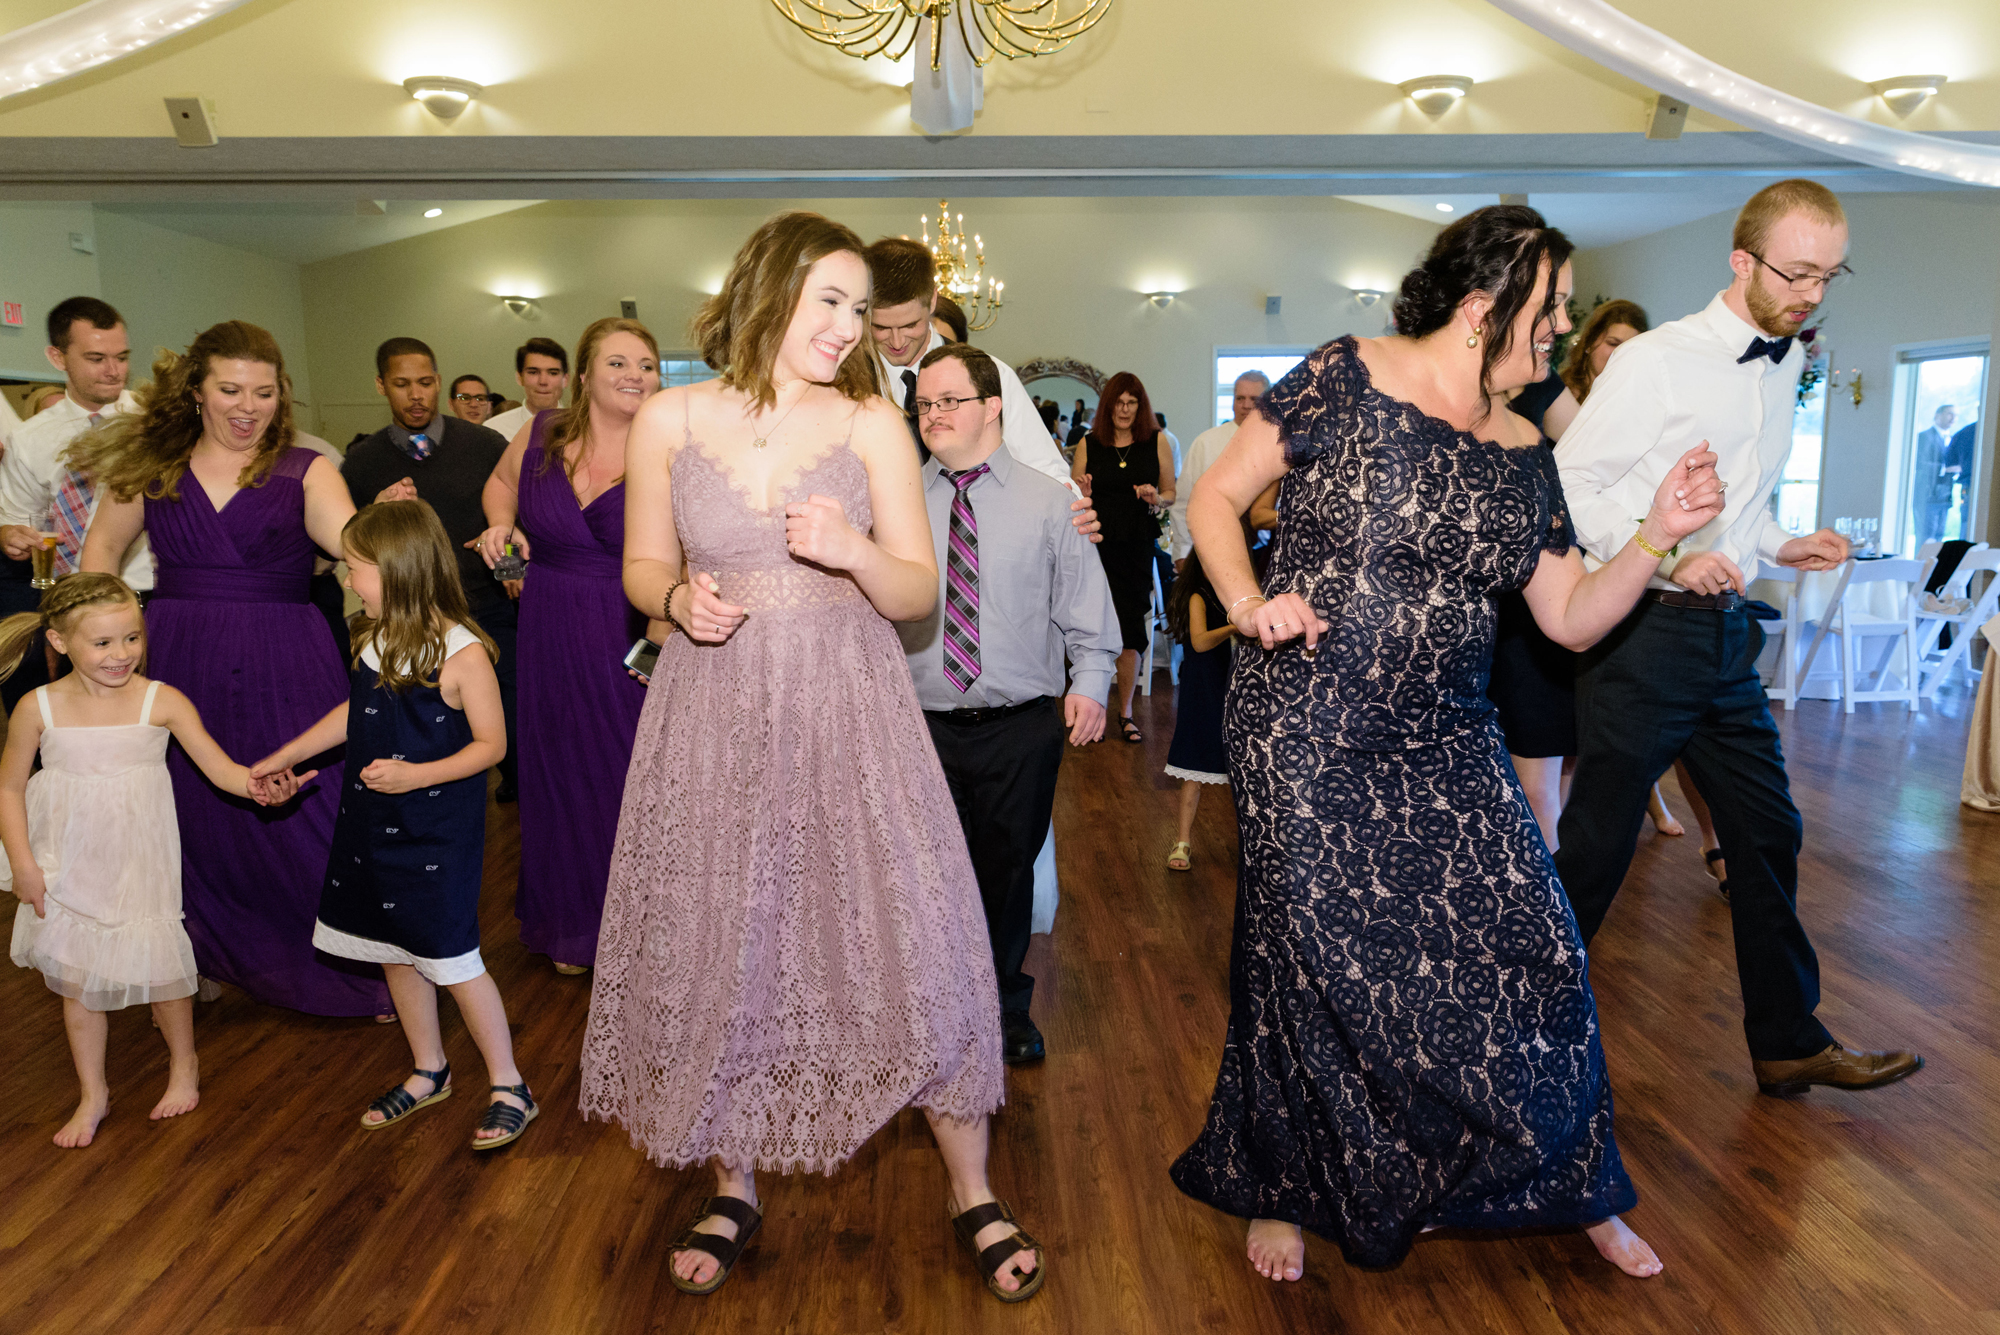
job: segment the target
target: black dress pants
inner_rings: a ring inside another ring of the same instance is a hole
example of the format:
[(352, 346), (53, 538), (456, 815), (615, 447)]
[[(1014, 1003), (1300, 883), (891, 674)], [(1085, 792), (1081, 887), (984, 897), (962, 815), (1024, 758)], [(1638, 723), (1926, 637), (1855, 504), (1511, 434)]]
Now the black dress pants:
[(1014, 715), (985, 722), (962, 722), (945, 713), (926, 712), (926, 720), (963, 828), (984, 907), (1003, 1011), (1028, 1012), (1035, 979), (1021, 971), (1031, 934), (1035, 861), (1048, 834), (1066, 735), (1059, 701), (1050, 697)]
[(514, 600), (503, 597), (499, 601), (470, 609), (474, 620), (494, 641), (500, 653), (495, 668), (501, 695), (505, 722), (507, 751), (497, 767), (505, 785), (516, 785), (518, 767), (516, 688), (518, 607)]
[(1576, 699), (1579, 752), (1570, 801), (1560, 820), (1556, 866), (1586, 944), (1595, 936), (1629, 867), (1655, 778), (1679, 756), (1711, 808), (1729, 872), (1731, 916), (1748, 1046), (1754, 1060), (1791, 1060), (1818, 1053), (1833, 1041), (1814, 1015), (1820, 997), (1817, 957), (1795, 910), (1802, 818), (1790, 798), (1779, 737), (1754, 665), (1764, 634), (1749, 613), (1671, 607), (1646, 600), (1601, 643), (1579, 657)]

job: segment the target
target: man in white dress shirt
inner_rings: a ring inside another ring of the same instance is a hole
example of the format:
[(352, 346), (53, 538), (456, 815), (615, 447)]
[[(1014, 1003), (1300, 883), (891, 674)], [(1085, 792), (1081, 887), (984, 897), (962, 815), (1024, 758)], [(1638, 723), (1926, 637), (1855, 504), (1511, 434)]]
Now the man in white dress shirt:
[(1177, 478), (1175, 499), (1170, 508), (1172, 531), (1172, 554), (1177, 572), (1192, 548), (1192, 540), (1186, 524), (1186, 510), (1196, 482), (1221, 453), (1237, 429), (1254, 409), (1257, 401), (1271, 386), (1264, 372), (1251, 370), (1238, 377), (1233, 386), (1233, 421), (1213, 427), (1197, 435), (1187, 446)]
[(482, 423), (510, 442), (539, 412), (557, 408), (569, 378), (568, 353), (559, 342), (536, 336), (517, 349), (515, 356), (517, 377), (525, 395), (522, 406), (494, 416)]
[(1789, 453), (1802, 351), (1794, 341), (1833, 283), (1846, 273), (1847, 223), (1836, 197), (1816, 182), (1779, 182), (1753, 196), (1737, 219), (1729, 261), (1734, 281), (1701, 312), (1632, 338), (1618, 349), (1555, 450), (1564, 492), (1586, 558), (1606, 561), (1631, 538), (1658, 481), (1680, 454), (1704, 441), (1715, 452), (1728, 503), (1720, 517), (1661, 557), (1659, 572), (1631, 617), (1579, 660), (1576, 699), (1580, 753), (1569, 803), (1560, 820), (1555, 864), (1587, 944), (1602, 921), (1627, 872), (1653, 780), (1680, 756), (1710, 804), (1730, 870), (1730, 904), (1748, 1047), (1762, 1092), (1794, 1097), (1816, 1084), (1866, 1090), (1908, 1076), (1923, 1065), (1913, 1052), (1856, 1052), (1836, 1042), (1816, 1017), (1820, 969), (1795, 907), (1802, 820), (1791, 799), (1779, 739), (1755, 665), (1765, 637), (1743, 602), (1747, 574), (1760, 558), (1802, 570), (1827, 570), (1848, 559), (1847, 540), (1828, 530), (1792, 538), (1767, 506)]

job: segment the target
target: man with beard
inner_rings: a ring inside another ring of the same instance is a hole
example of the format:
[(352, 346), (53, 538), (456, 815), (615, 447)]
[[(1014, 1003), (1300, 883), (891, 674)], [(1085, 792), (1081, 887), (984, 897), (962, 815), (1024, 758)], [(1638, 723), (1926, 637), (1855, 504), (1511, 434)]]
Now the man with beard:
[(1837, 1043), (1813, 1014), (1819, 1001), (1819, 964), (1795, 909), (1802, 820), (1791, 799), (1778, 736), (1754, 662), (1765, 639), (1745, 604), (1746, 572), (1760, 557), (1801, 570), (1829, 570), (1848, 559), (1847, 539), (1827, 530), (1792, 538), (1767, 505), (1790, 453), (1796, 388), (1804, 352), (1794, 341), (1832, 285), (1846, 275), (1847, 221), (1836, 196), (1817, 183), (1790, 179), (1753, 195), (1736, 220), (1729, 261), (1734, 281), (1702, 311), (1629, 340), (1607, 367), (1555, 450), (1561, 481), (1587, 562), (1606, 561), (1628, 542), (1665, 472), (1698, 441), (1714, 451), (1727, 499), (1723, 514), (1667, 552), (1645, 548), (1661, 565), (1629, 619), (1579, 658), (1576, 700), (1580, 755), (1554, 861), (1587, 944), (1601, 924), (1629, 867), (1653, 779), (1680, 756), (1711, 805), (1730, 870), (1733, 929), (1748, 1046), (1761, 1092), (1794, 1097), (1816, 1084), (1863, 1090), (1896, 1081), (1923, 1066), (1914, 1052), (1858, 1052)]

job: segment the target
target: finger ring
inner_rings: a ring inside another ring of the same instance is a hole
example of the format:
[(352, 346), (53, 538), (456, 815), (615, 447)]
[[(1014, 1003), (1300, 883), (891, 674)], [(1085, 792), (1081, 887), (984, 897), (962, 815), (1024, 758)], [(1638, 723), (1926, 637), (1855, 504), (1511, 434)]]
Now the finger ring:
[(1728, 483), (1718, 479), (1718, 489), (1725, 492), (1728, 488)]
[(1289, 623), (1285, 621), (1272, 623), (1272, 629), (1275, 630), (1287, 626)]

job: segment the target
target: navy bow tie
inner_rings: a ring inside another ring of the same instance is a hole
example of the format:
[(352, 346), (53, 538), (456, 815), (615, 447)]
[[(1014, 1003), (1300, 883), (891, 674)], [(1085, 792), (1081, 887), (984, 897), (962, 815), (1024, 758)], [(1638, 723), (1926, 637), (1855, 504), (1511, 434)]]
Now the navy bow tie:
[(1767, 340), (1761, 337), (1754, 337), (1747, 351), (1738, 358), (1738, 364), (1746, 363), (1768, 355), (1773, 364), (1781, 363), (1789, 351), (1793, 341), (1791, 335), (1774, 340)]

